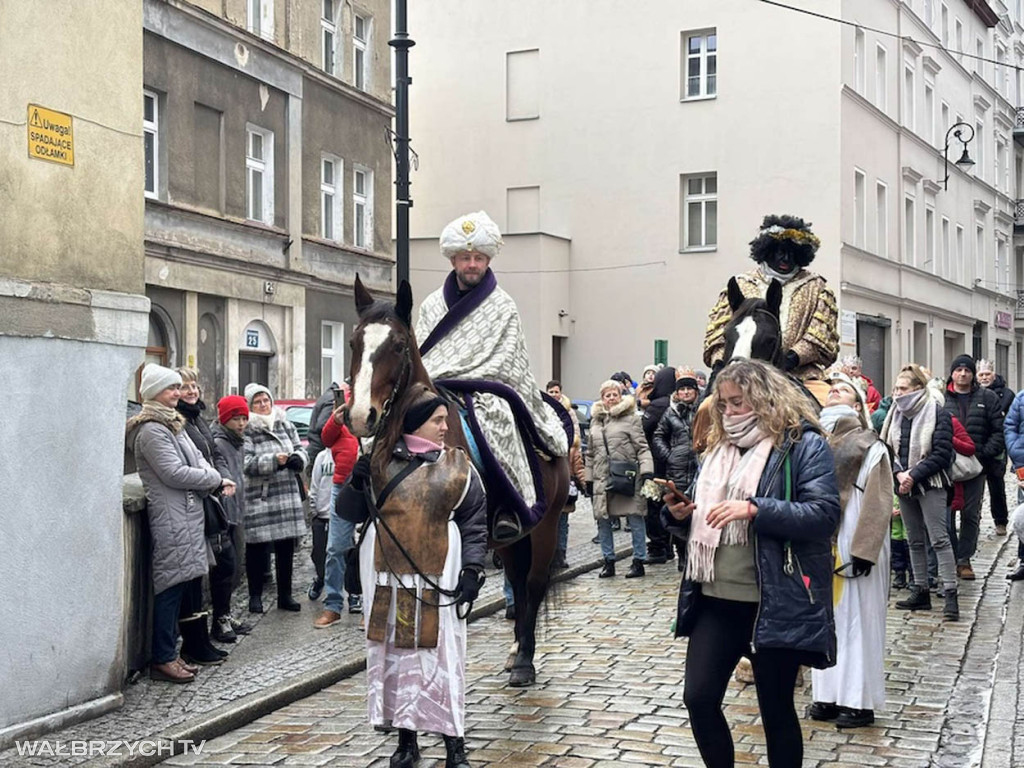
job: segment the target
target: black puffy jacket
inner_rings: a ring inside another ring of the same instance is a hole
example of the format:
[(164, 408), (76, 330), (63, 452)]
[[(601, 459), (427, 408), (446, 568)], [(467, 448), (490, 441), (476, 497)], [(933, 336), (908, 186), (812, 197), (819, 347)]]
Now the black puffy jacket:
[(945, 395), (945, 410), (951, 415), (957, 417), (966, 429), (976, 447), (976, 455), (983, 464), (991, 463), (1004, 453), (1005, 446), (1003, 429), (1004, 411), (999, 396), (989, 388), (980, 387), (976, 382), (972, 384), (970, 395), (963, 408), (951, 382), (947, 380), (947, 387)]
[[(821, 669), (833, 666), (837, 657), (833, 609), (831, 540), (840, 520), (839, 496), (832, 453), (825, 439), (811, 425), (805, 425), (801, 440), (787, 441), (782, 448), (773, 450), (763, 472), (757, 495), (751, 500), (759, 507), (752, 526), (760, 600), (752, 640), (752, 649), (779, 648), (798, 651), (803, 664)], [(701, 584), (683, 578), (680, 588), (677, 607), (676, 636), (689, 636), (699, 611)], [(785, 501), (784, 459), (787, 452), (791, 458), (792, 501)], [(689, 519), (681, 524), (668, 516), (668, 528), (674, 535), (686, 538), (689, 532)]]
[(696, 476), (698, 467), (697, 458), (693, 450), (691, 428), (697, 406), (675, 403), (666, 410), (654, 432), (651, 448), (657, 466), (664, 466), (665, 477), (673, 481), (678, 489), (685, 491), (690, 488)]
[(994, 378), (988, 389), (996, 394), (1000, 399), (1002, 413), (1005, 418), (1014, 399), (1015, 393), (1007, 386), (1005, 381), (1002, 376), (997, 374)]
[[(946, 475), (942, 472), (949, 469), (954, 459), (952, 418), (949, 412), (943, 409), (936, 403), (926, 403), (924, 407), (933, 407), (937, 409), (936, 421), (931, 446), (927, 455), (913, 466), (908, 468), (915, 484), (927, 488), (940, 488), (946, 486)], [(913, 423), (912, 419), (902, 419), (899, 447), (892, 465), (894, 477), (909, 467), (910, 437)]]
[[(670, 407), (675, 385), (675, 369), (667, 365), (656, 373), (648, 407), (644, 409), (641, 422), (648, 445), (652, 444), (654, 433), (664, 414)], [(663, 463), (655, 456), (655, 473), (660, 477), (665, 475), (666, 469)]]

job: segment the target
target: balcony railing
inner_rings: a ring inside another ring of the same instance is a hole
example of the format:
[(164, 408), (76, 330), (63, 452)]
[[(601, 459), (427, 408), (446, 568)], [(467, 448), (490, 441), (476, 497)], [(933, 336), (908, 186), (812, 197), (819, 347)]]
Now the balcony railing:
[(1017, 107), (1015, 111), (1015, 122), (1014, 131), (1024, 131), (1024, 107)]
[(1017, 300), (1014, 313), (1015, 320), (1024, 320), (1024, 289), (1020, 289), (1016, 290)]
[(1014, 227), (1024, 227), (1024, 200), (1016, 200), (1014, 203)]

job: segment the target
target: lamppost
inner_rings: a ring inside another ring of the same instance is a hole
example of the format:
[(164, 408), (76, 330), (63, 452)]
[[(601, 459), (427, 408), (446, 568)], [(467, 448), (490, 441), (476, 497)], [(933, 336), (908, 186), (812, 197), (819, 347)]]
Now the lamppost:
[[(973, 140), (975, 133), (974, 129), (968, 124), (962, 121), (954, 124), (948, 129), (945, 137), (944, 156), (944, 175), (943, 188), (948, 191), (948, 182), (950, 177), (949, 162), (950, 134), (952, 134), (962, 145), (963, 149), (961, 157), (954, 164), (966, 173), (975, 163), (969, 156), (967, 146), (969, 142)], [(964, 139), (963, 134), (964, 128), (969, 132), (969, 136)]]
[(407, 20), (407, 0), (395, 0), (395, 37), (387, 43), (395, 49), (395, 72), (396, 76), (395, 99), (395, 127), (393, 148), (396, 162), (396, 287), (409, 278), (409, 210), (413, 204), (409, 191), (410, 156), (409, 141), (409, 105), (408, 90), (411, 79), (408, 74), (408, 50), (416, 43), (408, 37)]

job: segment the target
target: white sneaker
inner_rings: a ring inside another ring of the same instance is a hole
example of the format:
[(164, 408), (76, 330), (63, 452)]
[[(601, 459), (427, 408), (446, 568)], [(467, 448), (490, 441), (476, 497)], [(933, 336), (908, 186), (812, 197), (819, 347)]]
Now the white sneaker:
[(362, 596), (350, 596), (348, 603), (348, 612), (351, 614), (362, 614), (363, 612)]

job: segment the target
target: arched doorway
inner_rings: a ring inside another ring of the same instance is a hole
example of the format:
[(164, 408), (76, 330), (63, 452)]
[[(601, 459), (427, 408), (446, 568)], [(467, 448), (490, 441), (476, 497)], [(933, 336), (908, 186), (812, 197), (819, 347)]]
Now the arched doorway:
[(239, 374), (238, 391), (242, 394), (248, 383), (255, 382), (267, 386), (274, 392), (276, 383), (276, 371), (275, 366), (276, 342), (268, 326), (260, 320), (253, 320), (246, 326), (239, 341)]
[(163, 308), (154, 303), (149, 314), (149, 328), (143, 364), (138, 367), (135, 376), (133, 397), (136, 401), (140, 401), (139, 389), (142, 369), (148, 362), (172, 368), (176, 363), (177, 344), (174, 328), (169, 316)]
[(205, 313), (199, 318), (198, 331), (197, 363), (199, 371), (199, 381), (204, 400), (208, 406), (215, 404), (217, 400), (225, 394), (223, 344), (220, 326), (215, 316), (211, 313)]

